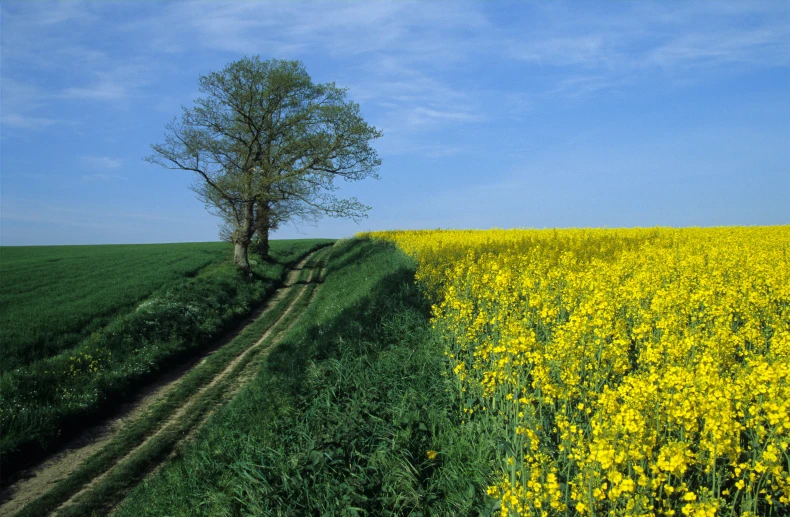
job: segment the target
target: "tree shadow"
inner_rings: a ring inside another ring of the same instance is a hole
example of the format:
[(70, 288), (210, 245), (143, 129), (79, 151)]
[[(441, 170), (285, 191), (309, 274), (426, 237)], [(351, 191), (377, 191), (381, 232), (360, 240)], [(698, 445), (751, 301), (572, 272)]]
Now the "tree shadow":
[[(375, 283), (369, 292), (344, 309), (328, 322), (313, 323), (294, 337), (287, 337), (268, 357), (265, 369), (274, 375), (285, 375), (296, 381), (292, 386), (301, 386), (309, 363), (339, 356), (339, 350), (337, 337), (341, 335), (346, 347), (353, 342), (359, 344), (358, 353), (375, 353), (375, 346), (390, 346), (379, 339), (384, 330), (381, 324), (383, 317), (394, 310), (410, 309), (419, 313), (427, 323), (430, 317), (430, 305), (414, 283), (414, 269), (407, 267), (402, 267)], [(356, 262), (381, 251), (380, 246), (389, 246), (389, 243), (378, 243), (374, 246), (364, 246), (359, 242), (355, 242), (343, 257), (329, 263), (333, 267), (327, 267), (326, 277), (354, 267)]]

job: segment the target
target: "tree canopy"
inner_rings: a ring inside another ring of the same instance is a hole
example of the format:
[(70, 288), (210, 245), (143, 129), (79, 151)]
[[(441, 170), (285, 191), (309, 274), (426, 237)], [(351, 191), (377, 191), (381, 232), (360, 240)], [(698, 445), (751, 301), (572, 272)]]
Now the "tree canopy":
[(199, 79), (200, 96), (190, 108), (184, 107), (180, 117), (167, 124), (164, 143), (152, 145), (153, 153), (145, 160), (172, 169), (191, 171), (197, 176), (192, 188), (212, 212), (222, 217), (228, 236), (235, 246), (235, 261), (242, 269), (249, 270), (248, 247), (257, 233), (260, 251), (266, 257), (269, 232), (288, 221), (317, 219), (323, 215), (356, 219), (365, 217), (369, 207), (354, 198), (338, 198), (336, 180), (355, 181), (370, 177), (376, 178), (381, 161), (370, 143), (382, 134), (361, 117), (359, 105), (346, 98), (347, 90), (330, 83), (314, 84), (301, 62), (275, 59), (263, 61), (257, 56), (245, 57)]

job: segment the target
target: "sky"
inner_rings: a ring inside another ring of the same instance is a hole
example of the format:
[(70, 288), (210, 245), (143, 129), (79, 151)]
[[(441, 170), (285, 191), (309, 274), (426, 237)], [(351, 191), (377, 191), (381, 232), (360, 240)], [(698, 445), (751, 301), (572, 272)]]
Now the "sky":
[(323, 218), (316, 226), (286, 224), (272, 238), (349, 237), (359, 231), (416, 228), (512, 228), (790, 225), (790, 1), (708, 2), (447, 2), (172, 2), (35, 1), (5, 0), (0, 5), (0, 245), (21, 245), (217, 241), (218, 222), (188, 188), (195, 180), (188, 172), (168, 170), (143, 161), (152, 144), (164, 141), (164, 126), (199, 96), (198, 78), (246, 55), (301, 60), (315, 82), (336, 82), (360, 105), (363, 118), (384, 133), (373, 145), (382, 160), (379, 179), (342, 184), (340, 194), (357, 198), (372, 208), (364, 221)]

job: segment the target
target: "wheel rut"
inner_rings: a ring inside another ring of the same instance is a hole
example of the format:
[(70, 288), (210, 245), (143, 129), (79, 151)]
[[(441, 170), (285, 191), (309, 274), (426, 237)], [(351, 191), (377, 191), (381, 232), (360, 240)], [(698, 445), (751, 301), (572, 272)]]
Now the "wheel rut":
[[(61, 450), (40, 464), (22, 473), (19, 480), (0, 492), (0, 515), (13, 515), (19, 513), (28, 505), (44, 498), (62, 482), (67, 482), (84, 464), (110, 447), (126, 426), (145, 418), (155, 404), (164, 403), (188, 373), (202, 367), (210, 356), (229, 344), (254, 322), (275, 311), (274, 319), (256, 341), (242, 350), (226, 363), (211, 379), (196, 390), (172, 413), (150, 430), (141, 441), (129, 449), (106, 468), (81, 484), (79, 488), (68, 495), (61, 497), (56, 509), (50, 508), (48, 514), (65, 512), (111, 477), (121, 472), (138, 471), (134, 477), (138, 481), (159, 467), (177, 448), (182, 442), (191, 438), (219, 407), (231, 400), (253, 375), (256, 369), (300, 315), (294, 313), (297, 308), (306, 304), (323, 276), (326, 262), (331, 251), (330, 247), (313, 252), (303, 259), (289, 272), (284, 283), (264, 304), (240, 324), (238, 328), (207, 351), (142, 390), (135, 399), (125, 404), (115, 416), (84, 431)], [(136, 465), (135, 461), (142, 451), (153, 446), (162, 448), (164, 452), (158, 461)], [(120, 502), (116, 493), (115, 500), (106, 510)], [(133, 487), (134, 483), (124, 489), (124, 493)]]

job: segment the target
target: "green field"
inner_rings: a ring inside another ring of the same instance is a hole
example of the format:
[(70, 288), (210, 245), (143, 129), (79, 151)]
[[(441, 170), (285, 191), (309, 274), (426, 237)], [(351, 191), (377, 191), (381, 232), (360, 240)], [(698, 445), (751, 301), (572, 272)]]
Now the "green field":
[(227, 243), (204, 243), (129, 245), (2, 247), (0, 251), (2, 286), (0, 293), (0, 339), (4, 344), (4, 354), (0, 368), (2, 372), (51, 356), (76, 344), (92, 332), (101, 328), (117, 315), (130, 310), (141, 300), (156, 291), (193, 276), (206, 267), (226, 259), (231, 249)]
[(253, 278), (246, 278), (232, 265), (230, 244), (214, 243), (110, 246), (18, 247), (0, 249), (2, 264), (2, 289), (0, 311), (3, 351), (0, 379), (0, 461), (4, 461), (4, 476), (16, 460), (31, 452), (46, 450), (65, 428), (80, 427), (80, 418), (95, 415), (114, 400), (134, 392), (137, 386), (186, 354), (218, 337), (270, 294), (289, 266), (311, 251), (332, 241), (320, 240), (271, 241), (272, 260), (253, 264)]

